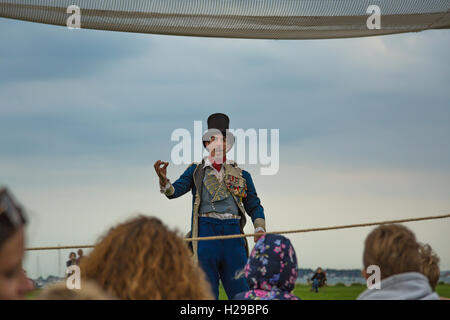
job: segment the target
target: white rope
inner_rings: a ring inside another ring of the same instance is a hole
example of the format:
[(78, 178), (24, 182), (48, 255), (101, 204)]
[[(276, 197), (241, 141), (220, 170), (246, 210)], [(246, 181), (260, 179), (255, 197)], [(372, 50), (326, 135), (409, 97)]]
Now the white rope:
[[(429, 220), (450, 218), (450, 214), (445, 214), (447, 215), (432, 216), (413, 218), (402, 219), (385, 221), (356, 224), (346, 225), (315, 228), (292, 230), (279, 231), (269, 232), (265, 232), (265, 234), (284, 234), (301, 233), (345, 229), (378, 225), (388, 224), (409, 222)], [(250, 234), (242, 234), (219, 236), (204, 237), (190, 238), (184, 238), (184, 240), (188, 242), (195, 241), (204, 241), (215, 240), (230, 239), (247, 237), (251, 237), (261, 234), (255, 233)], [(28, 248), (24, 250), (28, 251), (43, 250), (75, 249), (84, 248), (93, 248), (95, 245), (78, 245), (76, 246), (64, 246), (42, 247)]]

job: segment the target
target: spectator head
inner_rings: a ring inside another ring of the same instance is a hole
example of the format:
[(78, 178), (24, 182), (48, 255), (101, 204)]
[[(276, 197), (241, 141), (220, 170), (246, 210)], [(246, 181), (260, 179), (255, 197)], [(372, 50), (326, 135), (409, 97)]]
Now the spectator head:
[(433, 250), (430, 245), (426, 244), (422, 244), (420, 247), (420, 253), (422, 264), (422, 271), (424, 275), (428, 278), (430, 285), (434, 292), (440, 277), (440, 269), (439, 264), (440, 260), (436, 253)]
[(398, 224), (391, 224), (389, 225), (382, 225), (374, 229), (367, 237), (365, 241), (365, 246), (363, 256), (363, 261), (364, 267), (363, 274), (367, 277), (365, 270), (371, 265), (377, 265), (380, 269), (382, 280), (393, 275), (409, 272), (422, 272), (422, 266), (419, 251), (419, 245), (413, 232), (406, 227)]
[(71, 260), (75, 260), (76, 258), (76, 253), (75, 252), (71, 252), (69, 255), (69, 259)]
[(95, 283), (90, 281), (86, 281), (81, 283), (81, 289), (68, 289), (65, 282), (59, 282), (48, 287), (43, 290), (36, 299), (39, 300), (112, 300), (113, 298), (104, 293), (102, 289)]
[(202, 270), (195, 264), (185, 241), (176, 233), (169, 230), (159, 219), (140, 216), (112, 228), (95, 247), (91, 253), (81, 261), (81, 276), (95, 281), (105, 292), (122, 300), (129, 299), (142, 299), (169, 300), (192, 299), (196, 300), (213, 298), (210, 287)]
[(24, 254), (24, 249), (25, 233), (24, 228), (26, 221), (23, 210), (14, 200), (8, 191), (0, 188), (0, 300), (25, 299), (25, 293), (28, 292), (30, 287), (29, 282), (22, 268), (22, 262)]
[(244, 269), (244, 274), (251, 290), (258, 290), (270, 291), (275, 288), (285, 292), (290, 292), (294, 289), (296, 280), (298, 275), (298, 269), (296, 253), (289, 239), (280, 235), (268, 234), (259, 239), (251, 253), (248, 261)]
[(78, 252), (78, 255), (80, 258), (83, 257), (83, 250), (82, 249), (78, 249), (77, 254)]

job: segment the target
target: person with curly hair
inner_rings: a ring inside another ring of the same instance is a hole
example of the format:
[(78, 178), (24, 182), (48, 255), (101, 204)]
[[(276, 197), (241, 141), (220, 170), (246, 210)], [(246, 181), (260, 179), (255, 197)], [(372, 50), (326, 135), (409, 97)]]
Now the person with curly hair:
[[(439, 268), (440, 259), (436, 252), (432, 248), (429, 244), (421, 244), (420, 249), (420, 253), (422, 264), (422, 273), (428, 278), (432, 291), (436, 293), (436, 287), (439, 281), (440, 275), (440, 266)], [(440, 296), (440, 300), (450, 300), (449, 298), (444, 297)]]
[(202, 270), (194, 263), (187, 245), (178, 233), (170, 230), (158, 219), (153, 217), (139, 216), (114, 227), (104, 236), (89, 255), (83, 259), (80, 266), (82, 277), (94, 281), (108, 294), (122, 300), (200, 300), (213, 299), (210, 287)]

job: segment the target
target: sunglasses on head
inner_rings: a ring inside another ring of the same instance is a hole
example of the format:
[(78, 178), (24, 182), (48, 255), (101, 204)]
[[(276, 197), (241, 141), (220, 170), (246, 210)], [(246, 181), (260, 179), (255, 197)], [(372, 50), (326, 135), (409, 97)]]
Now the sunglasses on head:
[(16, 205), (14, 199), (6, 189), (0, 189), (0, 244), (4, 241), (10, 236), (18, 229), (26, 223), (26, 220), (23, 213), (22, 209)]

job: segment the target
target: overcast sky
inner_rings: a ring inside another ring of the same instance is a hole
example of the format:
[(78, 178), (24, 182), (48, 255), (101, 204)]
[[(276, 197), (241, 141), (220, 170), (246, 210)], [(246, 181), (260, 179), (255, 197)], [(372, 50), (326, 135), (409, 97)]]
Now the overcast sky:
[[(205, 128), (208, 115), (215, 112), (226, 112), (231, 119), (230, 128), (280, 129), (280, 169), (275, 176), (260, 175), (260, 165), (245, 166), (252, 175), (266, 213), (267, 227), (271, 231), (317, 227), (444, 214), (450, 212), (450, 71), (448, 60), (450, 49), (450, 31), (439, 30), (399, 35), (355, 39), (296, 41), (221, 39), (147, 35), (87, 30), (75, 30), (0, 18), (0, 185), (6, 185), (27, 209), (30, 217), (27, 246), (79, 245), (92, 243), (110, 227), (138, 213), (157, 216), (169, 226), (185, 234), (190, 226), (191, 194), (170, 202), (160, 194), (152, 163), (159, 159), (170, 161), (172, 147), (171, 134), (176, 128), (185, 128), (193, 133), (193, 120), (202, 120)], [(362, 268), (363, 241), (372, 228), (289, 235), (298, 254), (301, 268)], [(450, 269), (450, 224), (448, 220), (406, 223), (421, 242), (430, 243), (440, 256), (442, 269)], [(25, 266), (31, 276), (54, 274), (62, 271), (69, 252), (62, 250), (59, 267), (56, 252), (28, 253)], [(187, 165), (168, 166), (169, 177), (173, 182)], [(253, 232), (249, 222), (245, 231)]]

